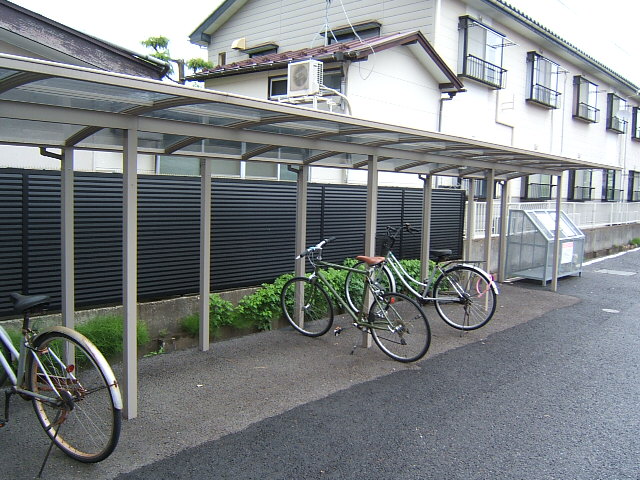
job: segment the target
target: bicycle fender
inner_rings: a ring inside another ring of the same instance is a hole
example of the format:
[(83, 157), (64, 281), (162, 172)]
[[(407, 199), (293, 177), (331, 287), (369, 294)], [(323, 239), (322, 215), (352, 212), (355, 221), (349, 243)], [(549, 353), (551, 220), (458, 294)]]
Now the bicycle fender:
[(115, 409), (120, 410), (124, 409), (119, 386), (111, 367), (101, 352), (91, 341), (75, 330), (62, 326), (54, 326), (41, 333), (40, 335), (46, 334), (48, 332), (55, 331), (70, 336), (95, 356), (95, 360), (102, 371), (105, 375), (105, 379), (110, 386)]
[(458, 265), (463, 266), (476, 272), (489, 279), (490, 281), (490, 286), (496, 295), (499, 295), (499, 289), (496, 282), (494, 280), (492, 275), (480, 268), (474, 265), (465, 263), (459, 263)]

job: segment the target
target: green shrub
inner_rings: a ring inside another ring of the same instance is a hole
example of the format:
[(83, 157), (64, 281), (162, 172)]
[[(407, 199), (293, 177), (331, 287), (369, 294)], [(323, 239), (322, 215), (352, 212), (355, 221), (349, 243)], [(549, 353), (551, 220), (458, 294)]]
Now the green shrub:
[(640, 246), (640, 238), (636, 237), (637, 238), (634, 238), (630, 241), (631, 245), (638, 246)]
[[(123, 343), (124, 321), (122, 316), (112, 315), (106, 316), (98, 316), (76, 326), (76, 330), (88, 338), (107, 358), (115, 356), (123, 351)], [(137, 322), (137, 344), (142, 345), (150, 341), (147, 325), (139, 321)]]
[[(219, 294), (214, 293), (209, 296), (209, 322), (210, 330), (215, 333), (218, 328), (227, 325), (232, 325), (235, 314), (233, 304), (230, 302), (221, 298)], [(181, 328), (190, 335), (195, 337), (199, 335), (199, 330), (200, 320), (199, 313), (194, 313), (182, 319), (181, 324)]]
[(280, 295), (283, 286), (294, 274), (284, 274), (279, 277), (271, 284), (262, 284), (260, 288), (252, 294), (246, 296), (241, 300), (236, 308), (234, 318), (234, 325), (240, 328), (253, 326), (260, 330), (271, 330), (273, 321), (281, 317), (283, 313), (280, 304)]

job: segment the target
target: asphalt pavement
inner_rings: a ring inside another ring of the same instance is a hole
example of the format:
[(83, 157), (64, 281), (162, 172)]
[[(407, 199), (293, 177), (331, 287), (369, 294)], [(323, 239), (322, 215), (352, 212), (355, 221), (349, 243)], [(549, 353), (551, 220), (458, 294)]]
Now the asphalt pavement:
[[(54, 449), (43, 478), (144, 479), (173, 478), (216, 479), (640, 479), (640, 442), (638, 438), (639, 356), (640, 250), (585, 265), (582, 276), (561, 278), (557, 294), (531, 280), (502, 285), (496, 316), (484, 329), (463, 334), (445, 325), (433, 310), (426, 309), (433, 331), (432, 345), (425, 359), (407, 366), (391, 360), (375, 347), (358, 349), (351, 355), (353, 345), (360, 343), (361, 334), (351, 327), (338, 337), (306, 338), (289, 329), (266, 332), (212, 344), (210, 352), (187, 350), (141, 359), (139, 367), (139, 417), (124, 422), (121, 441), (114, 455), (97, 465), (78, 464)], [(34, 478), (48, 443), (27, 402), (13, 401), (12, 422), (0, 431), (2, 479)]]

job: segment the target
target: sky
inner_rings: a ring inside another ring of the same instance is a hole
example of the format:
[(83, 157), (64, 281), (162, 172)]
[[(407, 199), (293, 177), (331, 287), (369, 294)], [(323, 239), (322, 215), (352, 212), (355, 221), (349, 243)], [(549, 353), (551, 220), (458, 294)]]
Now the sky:
[[(170, 39), (169, 50), (173, 58), (207, 58), (206, 50), (189, 43), (188, 37), (215, 9), (223, 0), (192, 0), (188, 2), (147, 0), (10, 0), (15, 3), (80, 31), (140, 53), (152, 53), (139, 43), (152, 36), (164, 36)], [(640, 16), (640, 0), (520, 0), (506, 0), (512, 5), (594, 58), (634, 83), (640, 86), (640, 63), (633, 51), (637, 41), (638, 20)], [(341, 9), (340, 3), (334, 2), (331, 8)]]

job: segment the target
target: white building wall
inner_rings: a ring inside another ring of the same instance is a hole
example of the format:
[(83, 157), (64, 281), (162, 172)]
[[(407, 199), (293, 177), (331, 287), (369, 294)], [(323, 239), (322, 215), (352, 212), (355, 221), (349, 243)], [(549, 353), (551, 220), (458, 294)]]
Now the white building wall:
[(433, 131), (437, 129), (437, 117), (440, 95), (437, 82), (427, 74), (424, 68), (408, 47), (397, 47), (370, 56), (368, 61), (350, 64), (348, 73), (346, 94), (349, 99), (353, 116), (387, 123)]
[(326, 16), (325, 8), (327, 2), (315, 0), (296, 0), (276, 2), (272, 0), (250, 0), (230, 19), (211, 35), (212, 39), (209, 49), (209, 60), (217, 65), (219, 53), (225, 52), (227, 64), (244, 59), (248, 56), (237, 50), (231, 50), (231, 43), (238, 38), (245, 38), (247, 47), (272, 42), (278, 44), (280, 52), (322, 45), (324, 41), (320, 33), (324, 31), (325, 20), (327, 17), (331, 28), (373, 20), (382, 23), (382, 33), (422, 29), (428, 36), (433, 24), (434, 4), (435, 0), (384, 0), (372, 2), (359, 0), (341, 0), (349, 17), (346, 17), (340, 2), (332, 2)]

